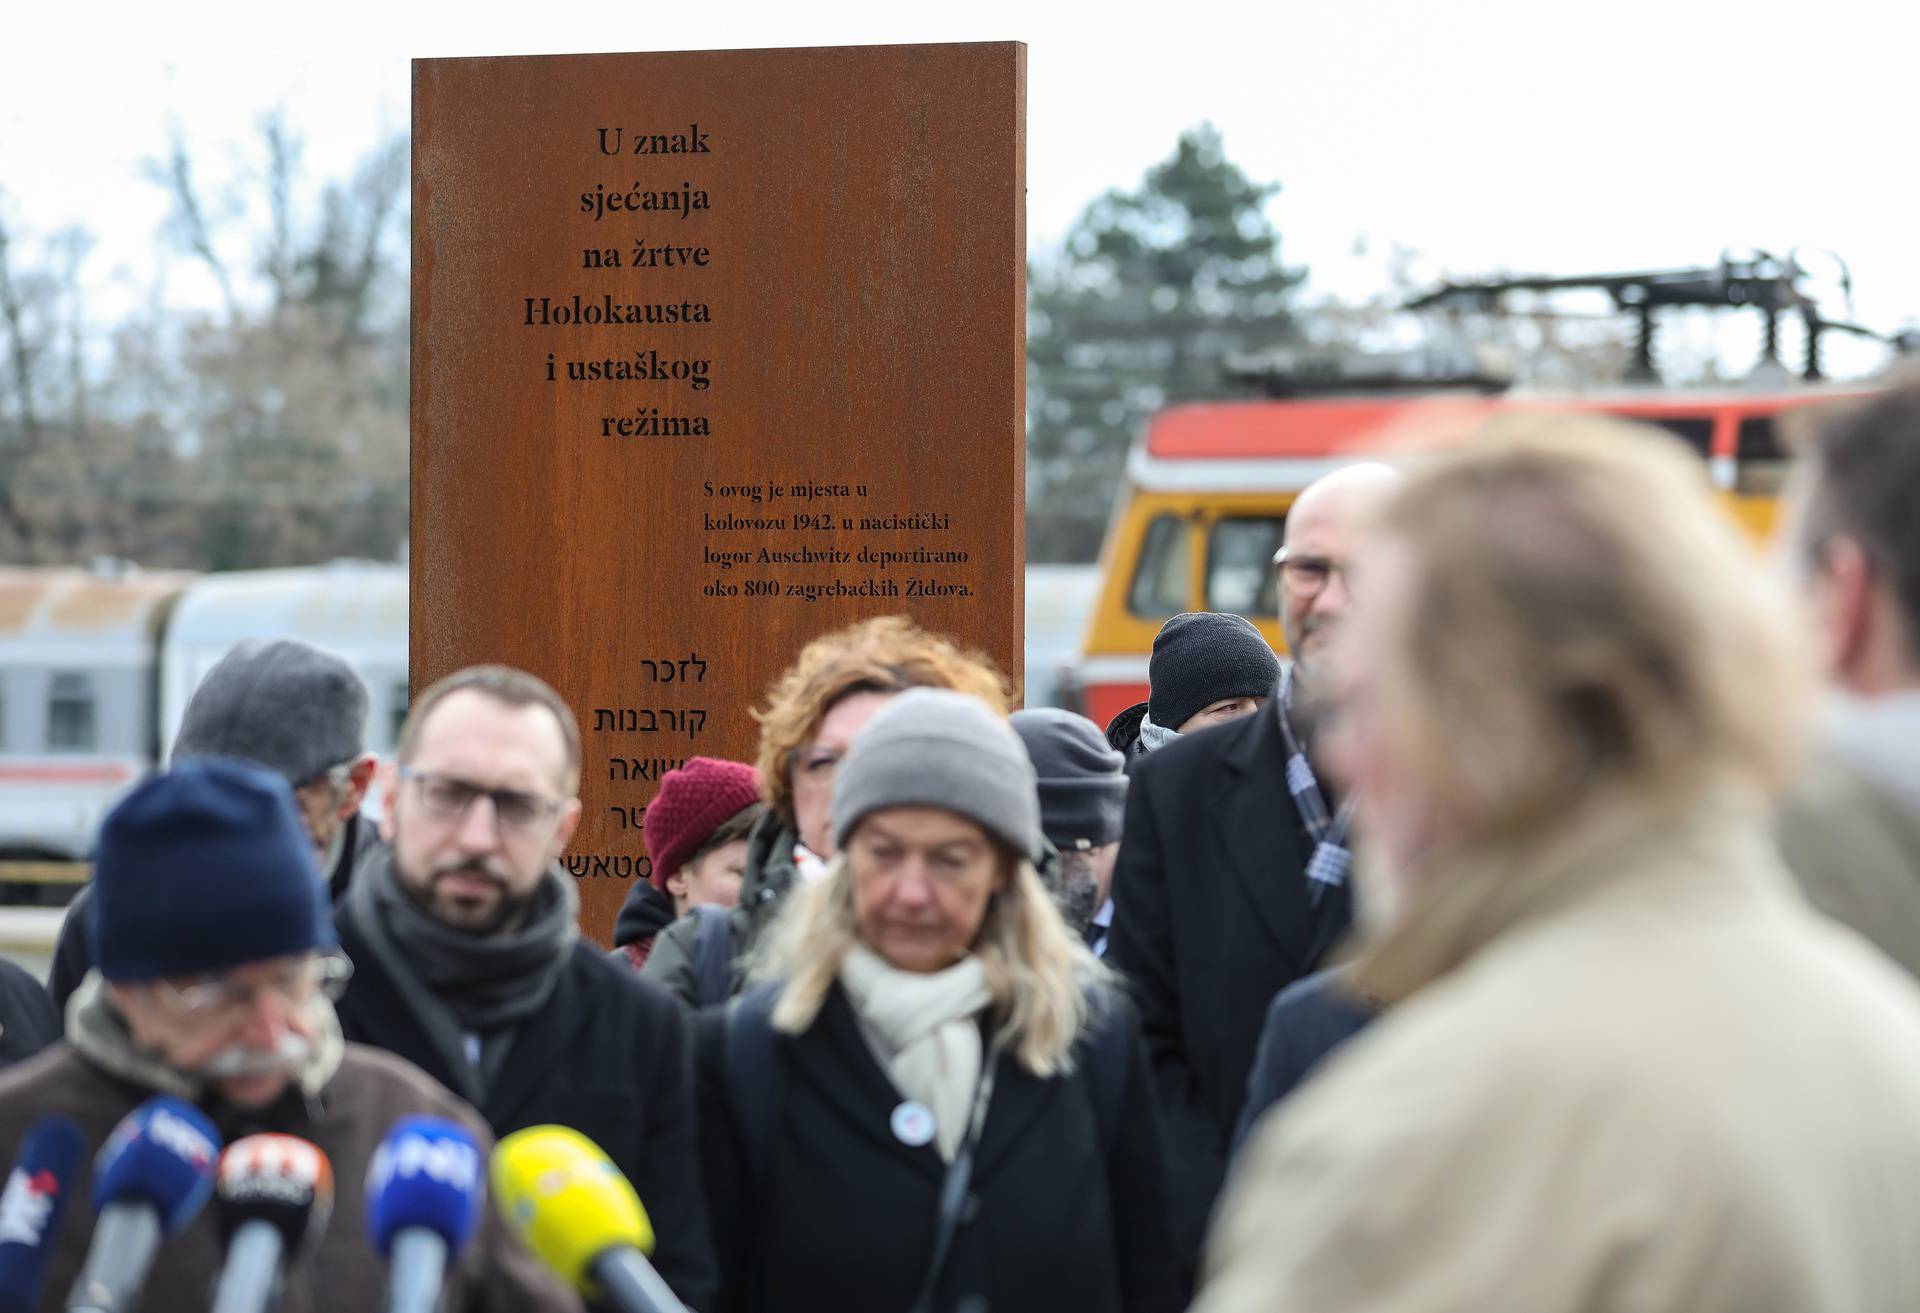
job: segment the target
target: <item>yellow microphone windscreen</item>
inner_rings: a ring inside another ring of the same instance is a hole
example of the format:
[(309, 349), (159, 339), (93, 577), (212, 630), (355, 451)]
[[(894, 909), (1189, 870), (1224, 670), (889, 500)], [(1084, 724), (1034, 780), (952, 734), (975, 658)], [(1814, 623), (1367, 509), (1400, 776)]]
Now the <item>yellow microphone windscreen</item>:
[(651, 1255), (655, 1237), (643, 1207), (631, 1184), (598, 1146), (572, 1128), (550, 1125), (525, 1128), (501, 1139), (492, 1157), (490, 1173), (494, 1196), (505, 1218), (541, 1260), (575, 1287), (590, 1295), (596, 1293), (590, 1271), (593, 1261), (610, 1248), (632, 1247)]

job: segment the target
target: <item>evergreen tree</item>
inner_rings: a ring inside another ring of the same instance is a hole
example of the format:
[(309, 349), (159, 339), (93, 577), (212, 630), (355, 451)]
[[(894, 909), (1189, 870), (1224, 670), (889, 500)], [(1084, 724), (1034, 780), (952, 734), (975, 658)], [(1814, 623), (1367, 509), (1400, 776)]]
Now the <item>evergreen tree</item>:
[(1029, 267), (1028, 412), (1028, 554), (1031, 561), (1088, 561), (1096, 556), (1131, 443), (1148, 415), (1167, 404), (1231, 394), (1220, 368), (1228, 354), (1271, 347), (1299, 337), (1289, 303), (1305, 272), (1282, 265), (1279, 236), (1264, 211), (1279, 185), (1253, 182), (1227, 157), (1218, 131), (1205, 123), (1182, 134), (1172, 155), (1148, 171), (1140, 190), (1106, 193), (1083, 210), (1058, 254)]

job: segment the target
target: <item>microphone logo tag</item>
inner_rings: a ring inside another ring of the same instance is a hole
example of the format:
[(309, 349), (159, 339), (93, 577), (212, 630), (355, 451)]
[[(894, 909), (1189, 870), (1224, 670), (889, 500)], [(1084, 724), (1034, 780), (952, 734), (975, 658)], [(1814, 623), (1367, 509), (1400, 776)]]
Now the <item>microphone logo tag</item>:
[(202, 1170), (215, 1158), (216, 1146), (195, 1127), (161, 1108), (156, 1111), (145, 1127), (149, 1139), (191, 1164), (197, 1170)]
[(422, 1176), (463, 1192), (476, 1191), (480, 1178), (480, 1157), (475, 1147), (463, 1141), (417, 1135), (404, 1135), (379, 1147), (370, 1171), (370, 1189), (382, 1190), (394, 1179), (414, 1179)]
[(329, 1173), (319, 1150), (310, 1143), (292, 1136), (265, 1134), (248, 1137), (229, 1147), (219, 1163), (219, 1189), (222, 1197), (231, 1201), (254, 1199), (263, 1202), (297, 1203), (311, 1199)]
[(57, 1202), (60, 1188), (58, 1179), (50, 1172), (42, 1171), (30, 1175), (19, 1168), (10, 1174), (0, 1200), (0, 1244), (9, 1243), (36, 1246), (40, 1244), (49, 1217)]

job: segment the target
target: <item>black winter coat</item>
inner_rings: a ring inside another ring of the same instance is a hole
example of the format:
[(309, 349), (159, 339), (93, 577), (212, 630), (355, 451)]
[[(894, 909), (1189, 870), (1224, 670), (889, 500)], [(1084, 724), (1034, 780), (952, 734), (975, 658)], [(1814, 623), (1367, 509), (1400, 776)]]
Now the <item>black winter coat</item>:
[[(780, 1093), (762, 1170), (756, 1174), (728, 1087), (725, 1010), (710, 1010), (698, 1020), (696, 1054), (704, 1162), (723, 1277), (720, 1313), (907, 1312), (926, 1274), (946, 1164), (932, 1146), (910, 1147), (894, 1138), (890, 1118), (903, 1099), (876, 1061), (843, 992), (836, 986), (807, 1033), (777, 1039)], [(1100, 1142), (1084, 1063), (1070, 1076), (1041, 1081), (1010, 1060), (1001, 1059), (972, 1180), (973, 1213), (958, 1228), (934, 1303), (937, 1313), (978, 1306), (996, 1313), (1157, 1313), (1182, 1306), (1166, 1238), (1165, 1203), (1157, 1118), (1133, 1008), (1117, 997), (1102, 1024), (1119, 1027), (1130, 1054), (1110, 1146)]]
[(0, 1068), (24, 1061), (63, 1036), (63, 1022), (56, 1012), (46, 991), (32, 974), (11, 961), (0, 959)]
[(1270, 1006), (1248, 1083), (1247, 1097), (1234, 1135), (1233, 1154), (1236, 1158), (1253, 1127), (1266, 1112), (1292, 1092), (1325, 1058), (1374, 1020), (1377, 1012), (1340, 988), (1341, 971), (1336, 967), (1305, 978), (1283, 989)]
[[(544, 1011), (520, 1028), (501, 1071), (477, 1109), (498, 1136), (548, 1122), (577, 1129), (605, 1151), (638, 1191), (658, 1238), (653, 1263), (684, 1302), (702, 1312), (709, 1308), (716, 1279), (699, 1171), (686, 1016), (678, 1004), (584, 942), (577, 942)], [(362, 936), (352, 904), (343, 901), (335, 910), (336, 931), (356, 970), (337, 1008), (346, 1038), (405, 1057), (448, 1088), (458, 1089), (456, 1076)]]
[(1310, 973), (1351, 922), (1350, 895), (1345, 886), (1328, 895), (1318, 912), (1310, 905), (1304, 872), (1312, 847), (1285, 781), (1285, 746), (1272, 706), (1235, 722), (1185, 735), (1141, 760), (1133, 774), (1113, 888), (1116, 910), (1105, 961), (1125, 974), (1133, 985), (1166, 1133), (1174, 1240), (1188, 1283), (1193, 1280), (1269, 1002), (1282, 988)]
[(614, 932), (614, 949), (607, 955), (614, 962), (636, 972), (642, 967), (651, 951), (657, 934), (676, 920), (674, 899), (649, 881), (637, 880), (617, 914)]

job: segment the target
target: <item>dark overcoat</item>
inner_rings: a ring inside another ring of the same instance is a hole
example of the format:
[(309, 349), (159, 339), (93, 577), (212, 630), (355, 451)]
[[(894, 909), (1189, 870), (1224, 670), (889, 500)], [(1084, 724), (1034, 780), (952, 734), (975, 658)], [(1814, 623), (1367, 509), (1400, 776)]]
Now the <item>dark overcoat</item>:
[[(716, 1279), (699, 1172), (686, 1015), (676, 1002), (585, 942), (576, 942), (551, 997), (540, 1013), (519, 1028), (499, 1075), (476, 1105), (497, 1136), (548, 1123), (573, 1127), (602, 1148), (636, 1188), (657, 1235), (653, 1263), (683, 1301), (699, 1311), (708, 1308)], [(347, 1038), (403, 1056), (450, 1089), (461, 1089), (459, 1078), (363, 937), (349, 900), (334, 910), (339, 940), (356, 969), (337, 1010)]]
[(1257, 714), (1179, 738), (1140, 761), (1132, 778), (1113, 886), (1116, 910), (1105, 961), (1128, 977), (1138, 1006), (1165, 1130), (1174, 1239), (1188, 1281), (1193, 1279), (1269, 1003), (1281, 989), (1311, 972), (1351, 923), (1350, 893), (1344, 884), (1313, 908), (1303, 873), (1313, 848), (1287, 785), (1284, 740), (1272, 706)]
[[(856, 1309), (907, 1313), (928, 1270), (945, 1164), (934, 1147), (905, 1145), (893, 1132), (893, 1113), (903, 1100), (872, 1054), (844, 993), (836, 986), (805, 1034), (777, 1037), (778, 1108), (757, 1162), (730, 1092), (724, 1010), (702, 1014), (696, 1039), (703, 1153), (723, 1278), (721, 1312), (841, 1313)], [(1133, 1009), (1117, 999), (1101, 1024), (1119, 1027), (1127, 1056), (1107, 1140), (1093, 1110), (1087, 1061), (1071, 1075), (1042, 1080), (1002, 1056), (980, 1142), (967, 1217), (958, 1229), (933, 1304), (938, 1313), (980, 1306), (998, 1313), (1156, 1313), (1181, 1307), (1167, 1243), (1158, 1123)]]

